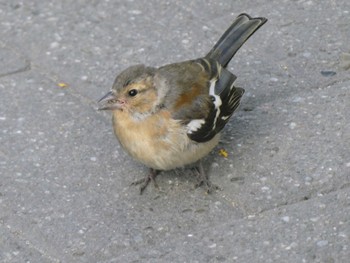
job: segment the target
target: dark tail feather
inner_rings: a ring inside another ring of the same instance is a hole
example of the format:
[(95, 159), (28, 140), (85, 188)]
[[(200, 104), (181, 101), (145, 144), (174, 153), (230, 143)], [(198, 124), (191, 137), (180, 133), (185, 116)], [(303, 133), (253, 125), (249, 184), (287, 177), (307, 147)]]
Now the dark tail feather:
[(218, 61), (222, 66), (226, 67), (232, 58), (239, 49), (248, 39), (251, 35), (265, 23), (266, 23), (267, 19), (262, 17), (253, 18), (248, 15), (243, 13), (238, 16), (231, 25), (221, 37), (211, 50), (206, 56), (206, 58), (214, 59)]

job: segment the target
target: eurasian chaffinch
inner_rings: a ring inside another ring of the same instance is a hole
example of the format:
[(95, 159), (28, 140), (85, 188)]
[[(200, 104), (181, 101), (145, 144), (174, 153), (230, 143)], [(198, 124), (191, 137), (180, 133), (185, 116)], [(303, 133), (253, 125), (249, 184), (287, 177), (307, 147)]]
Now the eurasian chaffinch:
[(140, 65), (131, 66), (120, 73), (116, 78), (111, 90), (99, 100), (100, 105), (99, 110), (112, 110), (113, 119), (113, 126), (115, 134), (123, 148), (133, 157), (150, 168), (150, 173), (144, 178), (132, 184), (142, 184), (140, 188), (141, 194), (151, 180), (157, 186), (155, 178), (160, 171), (169, 170), (198, 162), (196, 169), (199, 176), (199, 185), (204, 184), (209, 192), (214, 188), (204, 170), (200, 160), (208, 154), (219, 142), (220, 132), (239, 105), (244, 89), (233, 86), (236, 76), (227, 70), (226, 66), (243, 43), (260, 27), (268, 20), (261, 17), (253, 18), (246, 14), (240, 14), (205, 57), (197, 59), (167, 65), (157, 68)]

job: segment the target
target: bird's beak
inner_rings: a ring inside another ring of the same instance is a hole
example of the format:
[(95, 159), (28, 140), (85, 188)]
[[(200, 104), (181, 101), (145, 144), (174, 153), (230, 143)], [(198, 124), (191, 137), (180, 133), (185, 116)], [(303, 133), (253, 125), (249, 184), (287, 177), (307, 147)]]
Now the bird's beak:
[(110, 91), (102, 97), (98, 102), (100, 105), (98, 109), (99, 110), (110, 110), (121, 109), (124, 103), (123, 101), (118, 100), (114, 92), (112, 91)]

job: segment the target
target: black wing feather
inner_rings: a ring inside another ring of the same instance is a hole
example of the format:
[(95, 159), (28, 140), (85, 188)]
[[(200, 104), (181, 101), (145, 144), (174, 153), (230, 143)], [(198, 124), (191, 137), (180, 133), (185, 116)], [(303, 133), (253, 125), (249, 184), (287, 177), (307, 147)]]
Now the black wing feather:
[[(212, 101), (211, 108), (208, 115), (204, 120), (203, 124), (198, 129), (193, 131), (191, 129), (188, 133), (189, 138), (197, 142), (205, 142), (210, 140), (218, 133), (222, 130), (234, 112), (238, 107), (240, 103), (241, 98), (244, 93), (244, 89), (234, 86), (234, 82), (237, 77), (231, 73), (227, 70), (223, 68), (217, 71), (220, 72), (220, 75), (215, 83), (214, 92), (214, 96), (212, 96)], [(216, 99), (222, 102), (220, 103), (216, 103)]]

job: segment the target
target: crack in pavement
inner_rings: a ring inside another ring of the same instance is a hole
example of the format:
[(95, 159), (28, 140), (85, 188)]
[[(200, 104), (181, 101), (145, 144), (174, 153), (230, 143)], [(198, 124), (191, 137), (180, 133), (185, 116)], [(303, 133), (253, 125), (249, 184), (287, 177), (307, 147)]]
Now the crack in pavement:
[(6, 73), (2, 73), (2, 75), (0, 72), (0, 78), (5, 77), (7, 76), (16, 74), (25, 72), (31, 70), (31, 64), (29, 60), (25, 59), (25, 65), (16, 70), (7, 72)]

